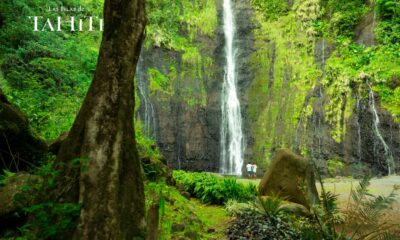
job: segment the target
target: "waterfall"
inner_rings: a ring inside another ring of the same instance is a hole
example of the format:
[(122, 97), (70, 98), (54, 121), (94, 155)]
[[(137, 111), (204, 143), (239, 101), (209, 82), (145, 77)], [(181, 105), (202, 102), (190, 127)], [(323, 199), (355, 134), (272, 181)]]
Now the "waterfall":
[[(322, 158), (322, 143), (323, 145), (322, 138), (323, 130), (322, 123), (324, 116), (324, 110), (323, 112), (324, 106), (324, 96), (323, 85), (321, 84), (319, 89), (320, 107), (321, 114), (318, 118), (318, 160), (321, 160)], [(325, 38), (323, 35), (322, 38), (322, 78), (325, 77), (326, 73), (325, 68), (326, 64), (325, 43)]]
[(145, 136), (155, 138), (155, 128), (156, 124), (155, 113), (153, 105), (150, 99), (149, 94), (148, 84), (145, 72), (143, 55), (143, 51), (141, 51), (136, 70), (136, 79), (137, 87), (139, 94), (140, 102), (141, 102), (140, 106), (143, 110), (143, 114), (142, 114), (141, 118), (143, 125), (143, 132)]
[(235, 33), (234, 18), (231, 5), (231, 0), (224, 0), (223, 5), (223, 14), (225, 42), (225, 48), (226, 62), (224, 80), (222, 88), (221, 101), (221, 108), (222, 112), (220, 138), (221, 136), (220, 147), (221, 145), (220, 163), (220, 172), (223, 174), (235, 175), (239, 176), (242, 175), (243, 157), (243, 143), (242, 122), (239, 99), (238, 99), (236, 82), (237, 80), (235, 64), (235, 49), (233, 44)]
[(326, 63), (325, 56), (325, 38), (323, 35), (322, 40), (322, 63), (323, 75), (325, 75), (325, 67)]
[(374, 34), (374, 30), (376, 26), (376, 0), (374, 0), (373, 3), (372, 7), (373, 9), (373, 15), (372, 30), (372, 34)]
[(373, 116), (373, 127), (375, 131), (375, 133), (378, 139), (382, 144), (384, 148), (384, 153), (386, 158), (386, 162), (388, 170), (388, 175), (390, 175), (394, 174), (395, 169), (395, 165), (393, 156), (391, 151), (381, 134), (379, 129), (380, 121), (375, 105), (374, 94), (371, 86), (367, 81), (367, 85), (369, 86), (369, 100), (370, 106)]
[(360, 97), (357, 93), (356, 100), (356, 104), (357, 122), (357, 132), (358, 138), (357, 147), (358, 159), (358, 163), (361, 163), (362, 154), (361, 145), (362, 145), (361, 138), (361, 131), (360, 120), (361, 110), (360, 101)]

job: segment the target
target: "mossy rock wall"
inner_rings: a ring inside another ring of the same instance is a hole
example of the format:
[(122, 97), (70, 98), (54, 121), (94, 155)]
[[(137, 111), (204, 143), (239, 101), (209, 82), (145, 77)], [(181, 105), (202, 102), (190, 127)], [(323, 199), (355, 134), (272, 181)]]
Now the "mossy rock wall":
[[(382, 173), (387, 172), (388, 154), (383, 145), (382, 140), (387, 144), (394, 161), (399, 166), (400, 138), (395, 132), (399, 132), (397, 98), (399, 72), (399, 57), (392, 52), (396, 46), (381, 41), (378, 29), (384, 20), (377, 11), (375, 5), (358, 1), (324, 1), (314, 0), (285, 2), (273, 0), (238, 0), (233, 3), (236, 22), (236, 35), (235, 44), (237, 48), (238, 84), (245, 138), (245, 161), (257, 163), (263, 172), (269, 166), (273, 151), (279, 148), (289, 148), (313, 160), (325, 171), (328, 161), (346, 162), (350, 166), (343, 174), (362, 173), (367, 169)], [(143, 54), (149, 87), (148, 93), (154, 106), (156, 123), (154, 137), (171, 167), (193, 170), (218, 171), (219, 159), (219, 138), (221, 111), (220, 96), (225, 64), (222, 1), (208, 1), (203, 7), (211, 10), (216, 15), (209, 21), (213, 24), (206, 32), (187, 22), (181, 26), (180, 36), (188, 43), (184, 48), (175, 48), (154, 43), (147, 44)], [(378, 128), (383, 138), (378, 137), (374, 124), (377, 115), (380, 120)], [(376, 116), (372, 107), (371, 89), (374, 97)], [(144, 108), (139, 108), (139, 115), (143, 115)]]

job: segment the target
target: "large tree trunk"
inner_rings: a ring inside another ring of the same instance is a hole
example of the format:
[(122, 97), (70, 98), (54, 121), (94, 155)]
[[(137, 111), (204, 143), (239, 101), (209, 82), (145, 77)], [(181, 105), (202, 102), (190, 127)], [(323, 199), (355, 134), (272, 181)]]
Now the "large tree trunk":
[[(144, 191), (141, 168), (134, 139), (133, 114), (134, 108), (134, 88), (133, 79), (143, 37), (143, 33), (146, 21), (144, 0), (105, 0), (104, 13), (105, 26), (97, 66), (92, 83), (79, 113), (67, 138), (63, 143), (55, 162), (67, 164), (64, 173), (65, 184), (61, 201), (78, 201), (82, 204), (82, 208), (78, 226), (74, 233), (73, 239), (126, 239), (143, 238), (145, 229)], [(81, 159), (80, 170), (71, 166), (75, 159)]]

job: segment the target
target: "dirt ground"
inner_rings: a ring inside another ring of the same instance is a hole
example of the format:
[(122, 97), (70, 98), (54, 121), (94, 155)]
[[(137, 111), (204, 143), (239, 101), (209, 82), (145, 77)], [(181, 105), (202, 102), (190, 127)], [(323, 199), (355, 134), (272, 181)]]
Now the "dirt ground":
[[(339, 195), (339, 203), (341, 206), (346, 205), (348, 200), (351, 189), (357, 187), (360, 181), (354, 179), (342, 178), (336, 178), (334, 179), (325, 179), (324, 182), (325, 189)], [(369, 192), (375, 195), (383, 195), (385, 196), (390, 194), (394, 186), (396, 185), (400, 186), (400, 176), (388, 176), (390, 177), (376, 178), (371, 179), (369, 188)], [(395, 207), (400, 207), (400, 195), (397, 195), (398, 201)], [(315, 184), (320, 192), (320, 185), (319, 183)], [(397, 192), (400, 194), (400, 191)]]

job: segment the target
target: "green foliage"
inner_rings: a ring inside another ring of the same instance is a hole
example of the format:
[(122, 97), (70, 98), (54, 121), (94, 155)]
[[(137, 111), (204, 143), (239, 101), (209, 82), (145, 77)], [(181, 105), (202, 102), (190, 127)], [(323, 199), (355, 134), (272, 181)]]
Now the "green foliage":
[[(149, 209), (154, 200), (159, 201), (159, 217), (160, 215), (159, 230), (160, 234), (159, 239), (163, 240), (179, 238), (183, 238), (186, 233), (195, 231), (198, 235), (197, 239), (222, 239), (224, 235), (224, 229), (218, 229), (218, 224), (222, 227), (221, 223), (227, 222), (227, 216), (224, 210), (219, 206), (205, 206), (197, 201), (189, 200), (182, 196), (176, 188), (167, 185), (162, 181), (158, 182), (148, 182), (145, 184), (146, 206), (146, 210)], [(183, 226), (183, 229), (179, 230), (173, 229), (174, 224)], [(215, 230), (209, 233), (205, 232), (207, 228), (211, 228)]]
[[(204, 82), (200, 79), (204, 77), (211, 77), (212, 71), (209, 70), (213, 63), (210, 46), (205, 43), (197, 40), (200, 38), (215, 38), (215, 33), (217, 26), (217, 17), (216, 2), (213, 0), (197, 0), (193, 1), (185, 0), (176, 0), (172, 1), (160, 0), (152, 0), (147, 2), (147, 9), (149, 22), (146, 28), (147, 37), (145, 43), (146, 49), (151, 46), (162, 47), (169, 50), (166, 55), (160, 57), (165, 61), (163, 66), (151, 67), (148, 70), (151, 94), (157, 94), (159, 101), (169, 101), (172, 96), (179, 101), (184, 102), (191, 107), (198, 105), (205, 106), (207, 99)], [(178, 53), (179, 57), (175, 57)]]
[[(33, 175), (38, 176), (40, 180), (31, 183), (23, 187), (21, 193), (15, 195), (14, 201), (24, 204), (28, 203), (32, 204), (22, 209), (22, 215), (28, 216), (28, 220), (19, 228), (20, 234), (19, 239), (64, 239), (76, 226), (81, 207), (80, 204), (72, 202), (57, 202), (53, 200), (58, 198), (65, 190), (69, 188), (71, 183), (76, 180), (64, 181), (65, 185), (62, 187), (58, 186), (61, 177), (61, 167), (64, 164), (55, 164), (54, 159), (50, 158), (42, 166), (33, 170)], [(84, 169), (88, 159), (76, 159), (72, 161), (71, 166)]]
[(343, 162), (338, 159), (331, 159), (327, 160), (327, 169), (330, 176), (337, 176), (341, 171), (344, 167), (345, 166)]
[(357, 187), (351, 190), (351, 199), (348, 204), (348, 207), (345, 213), (345, 220), (347, 229), (352, 229), (353, 234), (351, 239), (379, 239), (379, 237), (390, 234), (390, 231), (397, 225), (385, 222), (380, 222), (381, 217), (390, 207), (396, 200), (397, 195), (396, 191), (398, 190), (395, 186), (392, 192), (387, 196), (376, 196), (367, 191), (370, 184), (370, 178), (367, 176), (362, 179)]
[(283, 202), (284, 201), (277, 196), (278, 195), (272, 194), (270, 196), (264, 197), (259, 196), (257, 199), (257, 201), (255, 203), (256, 208), (259, 209), (260, 212), (270, 217), (280, 214), (281, 211), (282, 213), (282, 208), (280, 208)]
[(394, 89), (389, 88), (386, 84), (380, 84), (375, 87), (381, 98), (381, 104), (388, 110), (389, 110), (398, 122), (400, 121), (400, 87), (397, 87)]
[(200, 200), (205, 203), (214, 204), (222, 204), (226, 202), (231, 199), (239, 201), (246, 201), (254, 199), (256, 195), (256, 188), (254, 185), (250, 184), (246, 186), (237, 182), (236, 178), (221, 178), (209, 173), (202, 172), (198, 173), (196, 172), (192, 173), (183, 171), (174, 171), (173, 176), (177, 183), (183, 185), (186, 191)]
[(169, 94), (173, 93), (172, 92), (171, 85), (171, 81), (162, 73), (158, 70), (153, 68), (149, 68), (148, 70), (148, 74), (150, 83), (150, 90), (153, 92), (159, 91)]
[(312, 37), (314, 37), (317, 33), (315, 26), (316, 22), (318, 18), (321, 14), (320, 8), (320, 4), (319, 0), (305, 0), (307, 1), (302, 1), (296, 6), (294, 7), (297, 9), (296, 12), (297, 17), (299, 20), (303, 29), (309, 38), (310, 37), (313, 41)]
[[(317, 222), (314, 223), (308, 222), (303, 230), (305, 236), (319, 236), (314, 239), (338, 239), (389, 239), (393, 236), (391, 232), (396, 226), (396, 225), (380, 221), (382, 215), (396, 200), (396, 191), (398, 190), (395, 186), (393, 190), (388, 196), (375, 196), (367, 191), (370, 184), (370, 177), (364, 177), (360, 182), (358, 187), (350, 192), (351, 199), (349, 199), (347, 210), (341, 213), (337, 205), (337, 195), (324, 191), (324, 186), (320, 178), (322, 191), (321, 196), (322, 206), (313, 206), (313, 212)], [(338, 224), (341, 224), (341, 231), (337, 231)]]
[(276, 19), (281, 16), (285, 15), (288, 12), (289, 8), (287, 1), (273, 0), (251, 0), (251, 3), (255, 9), (261, 12), (267, 20), (270, 19)]
[(384, 44), (388, 44), (399, 45), (400, 39), (400, 2), (396, 0), (376, 0), (376, 8), (381, 20), (378, 24), (376, 31), (378, 40)]
[(15, 175), (16, 174), (5, 169), (3, 169), (3, 174), (0, 174), (0, 187), (5, 185), (7, 181), (7, 179)]
[(152, 181), (156, 181), (160, 180), (165, 177), (168, 170), (166, 165), (165, 160), (156, 144), (154, 140), (144, 135), (142, 130), (142, 126), (140, 121), (135, 121), (135, 139), (137, 144), (136, 146), (138, 150), (141, 161), (142, 166), (146, 180)]
[[(0, 3), (0, 8), (13, 10), (2, 12), (2, 25), (0, 32), (0, 87), (4, 88), (7, 95), (12, 102), (22, 109), (29, 119), (33, 128), (42, 136), (47, 139), (53, 139), (69, 129), (89, 86), (97, 60), (98, 47), (100, 42), (100, 32), (82, 32), (74, 34), (62, 32), (33, 32), (33, 21), (28, 19), (28, 16), (42, 15), (46, 18), (56, 19), (57, 16), (66, 17), (70, 13), (60, 12), (49, 12), (42, 8), (61, 6), (80, 6), (91, 11), (94, 16), (102, 16), (102, 1), (83, 2), (75, 0), (47, 2), (42, 0), (32, 1), (17, 1), (5, 0)], [(76, 18), (84, 17), (85, 13), (76, 13)]]
[[(191, 40), (199, 34), (213, 35), (217, 27), (216, 10), (215, 2), (212, 0), (201, 1), (197, 0), (193, 1), (185, 0), (176, 0), (172, 1), (166, 0), (149, 0), (146, 5), (149, 21), (149, 22), (146, 28), (147, 35), (146, 42), (146, 46), (154, 45), (157, 46), (163, 46), (169, 49), (180, 50), (184, 50), (187, 46), (191, 44)], [(190, 38), (188, 38), (181, 34), (182, 31), (187, 32)]]
[(71, 203), (61, 203), (48, 202), (44, 203), (36, 204), (24, 209), (25, 214), (29, 214), (34, 220), (27, 223), (20, 228), (22, 235), (21, 239), (30, 239), (34, 240), (39, 239), (64, 239), (66, 235), (70, 231), (75, 228), (80, 212), (81, 208), (79, 204)]
[(400, 18), (400, 2), (397, 0), (378, 0), (376, 1), (377, 9), (379, 14), (384, 20), (387, 19)]
[(249, 201), (249, 203), (238, 202), (237, 200), (229, 199), (224, 205), (225, 212), (226, 210), (230, 216), (239, 216), (240, 214), (253, 208)]
[[(303, 147), (307, 139), (300, 135), (301, 131), (307, 124), (303, 115), (306, 97), (317, 83), (322, 74), (315, 61), (314, 54), (314, 23), (320, 14), (315, 1), (295, 1), (292, 9), (288, 9), (287, 13), (273, 18), (267, 18), (263, 15), (267, 10), (253, 4), (254, 14), (253, 20), (261, 27), (253, 29), (255, 41), (254, 46), (255, 50), (250, 59), (250, 67), (254, 76), (249, 92), (249, 117), (253, 123), (251, 126), (255, 141), (253, 151), (255, 160), (261, 168), (266, 168), (269, 163), (270, 155), (276, 148), (285, 147), (292, 148), (296, 133), (298, 133), (298, 140)], [(312, 104), (306, 108), (312, 111)], [(269, 1), (265, 1), (266, 7)], [(287, 4), (284, 0), (280, 2)]]
[(338, 36), (350, 37), (354, 36), (354, 29), (364, 15), (368, 10), (366, 6), (363, 1), (359, 0), (350, 0), (352, 1), (344, 0), (325, 0), (320, 2), (322, 2), (322, 6), (325, 10), (325, 16), (328, 22), (327, 27), (332, 35), (337, 37)]

